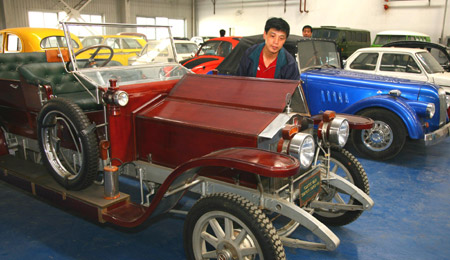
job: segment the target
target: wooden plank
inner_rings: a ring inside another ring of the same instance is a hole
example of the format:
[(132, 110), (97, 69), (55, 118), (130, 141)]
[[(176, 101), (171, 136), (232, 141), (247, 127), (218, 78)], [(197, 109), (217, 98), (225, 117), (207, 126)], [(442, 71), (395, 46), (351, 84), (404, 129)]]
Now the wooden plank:
[[(30, 189), (25, 189), (28, 191), (32, 190), (35, 195), (46, 198), (48, 196), (52, 193), (56, 193), (50, 196), (52, 197), (56, 195), (61, 196), (61, 204), (68, 198), (76, 200), (83, 204), (87, 204), (93, 207), (97, 207), (101, 210), (112, 206), (117, 203), (129, 200), (129, 195), (124, 193), (120, 193), (120, 197), (113, 200), (107, 200), (103, 198), (104, 190), (103, 186), (93, 184), (89, 187), (81, 191), (71, 191), (67, 190), (61, 186), (53, 179), (44, 166), (20, 159), (10, 155), (0, 156), (0, 169), (1, 173), (0, 178), (14, 185), (18, 181), (10, 181), (13, 179), (20, 179), (22, 184), (24, 182), (29, 182)], [(10, 175), (14, 176), (14, 178), (8, 177)]]

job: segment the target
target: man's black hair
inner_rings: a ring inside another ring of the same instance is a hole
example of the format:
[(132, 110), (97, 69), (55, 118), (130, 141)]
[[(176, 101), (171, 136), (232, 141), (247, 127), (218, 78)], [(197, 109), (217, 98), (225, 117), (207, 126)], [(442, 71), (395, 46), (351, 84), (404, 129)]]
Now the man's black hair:
[(276, 30), (282, 31), (286, 33), (286, 39), (289, 35), (290, 31), (290, 27), (288, 23), (286, 21), (281, 18), (276, 18), (274, 17), (267, 20), (265, 26), (265, 30), (266, 34), (271, 28), (277, 29)]
[(220, 32), (220, 37), (224, 37), (226, 32), (224, 29), (221, 29)]
[(302, 29), (302, 33), (305, 29), (309, 28), (311, 32), (313, 31), (312, 27), (309, 25), (305, 25)]

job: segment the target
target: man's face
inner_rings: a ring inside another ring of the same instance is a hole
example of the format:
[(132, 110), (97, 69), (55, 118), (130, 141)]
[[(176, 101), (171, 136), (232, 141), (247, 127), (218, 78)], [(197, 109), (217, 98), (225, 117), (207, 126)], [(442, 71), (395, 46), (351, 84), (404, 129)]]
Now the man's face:
[(309, 28), (305, 28), (305, 30), (304, 28), (302, 32), (303, 36), (304, 37), (308, 37), (309, 39), (312, 35), (311, 29)]
[(278, 53), (280, 51), (284, 44), (286, 40), (286, 34), (284, 31), (280, 31), (273, 28), (270, 28), (268, 32), (264, 32), (263, 36), (265, 40), (265, 48), (270, 52), (274, 54)]

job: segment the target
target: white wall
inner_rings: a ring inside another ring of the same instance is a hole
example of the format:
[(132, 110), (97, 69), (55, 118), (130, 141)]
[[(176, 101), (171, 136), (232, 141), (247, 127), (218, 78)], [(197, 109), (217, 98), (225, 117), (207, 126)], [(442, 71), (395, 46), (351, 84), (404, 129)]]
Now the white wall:
[[(219, 30), (223, 28), (227, 30), (227, 37), (229, 29), (237, 36), (243, 36), (257, 34), (261, 34), (266, 20), (271, 17), (281, 17), (289, 23), (291, 28), (291, 33), (301, 35), (301, 29), (304, 25), (308, 24), (314, 27), (326, 25), (342, 26), (367, 30), (371, 31), (372, 41), (377, 32), (385, 30), (406, 30), (420, 32), (430, 35), (433, 42), (438, 42), (441, 35), (446, 0), (424, 0), (393, 2), (389, 1), (389, 9), (385, 11), (383, 6), (386, 2), (382, 0), (302, 0), (307, 2), (307, 9), (310, 13), (300, 13), (299, 8), (300, 0), (287, 0), (286, 13), (284, 11), (284, 0), (253, 1), (249, 0), (233, 0), (229, 1), (223, 0), (216, 0), (215, 14), (213, 14), (213, 5), (211, 0), (195, 0), (196, 11), (197, 35), (219, 35)], [(450, 36), (450, 3), (448, 5), (444, 36)]]

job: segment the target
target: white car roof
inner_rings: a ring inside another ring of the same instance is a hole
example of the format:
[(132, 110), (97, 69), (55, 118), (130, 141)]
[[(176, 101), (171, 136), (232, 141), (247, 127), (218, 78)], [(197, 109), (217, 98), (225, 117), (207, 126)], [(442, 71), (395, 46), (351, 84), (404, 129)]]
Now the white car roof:
[(430, 37), (429, 35), (417, 32), (412, 31), (396, 30), (389, 30), (385, 31), (382, 31), (376, 34), (379, 35), (400, 35), (417, 36), (421, 36)]
[(408, 53), (413, 54), (421, 52), (427, 52), (427, 50), (416, 48), (409, 48), (391, 47), (370, 47), (366, 48), (362, 48), (357, 50), (356, 52), (381, 52), (400, 53), (398, 52), (404, 53)]

